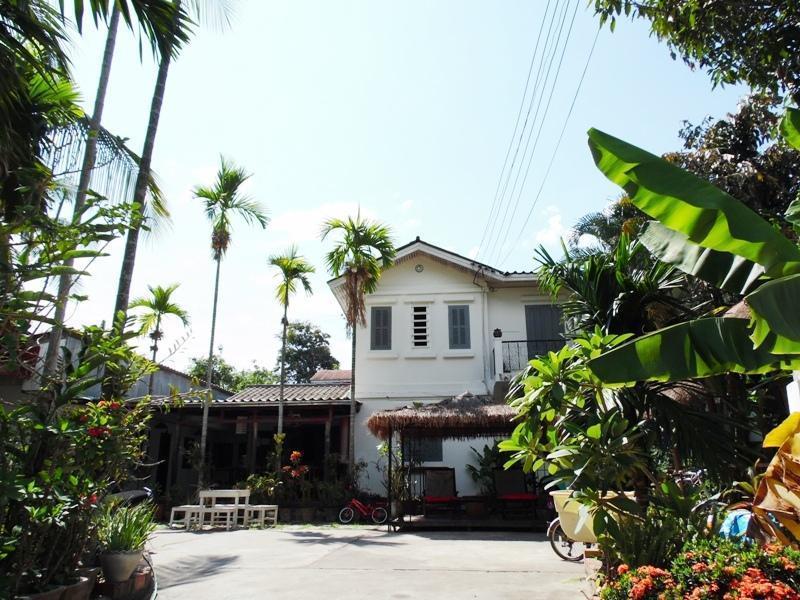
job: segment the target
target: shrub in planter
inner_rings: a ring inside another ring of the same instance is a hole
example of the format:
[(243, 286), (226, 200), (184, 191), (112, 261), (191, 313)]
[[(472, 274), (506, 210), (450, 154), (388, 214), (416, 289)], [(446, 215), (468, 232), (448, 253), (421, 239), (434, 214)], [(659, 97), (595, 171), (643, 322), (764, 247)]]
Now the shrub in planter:
[(140, 561), (145, 544), (155, 529), (154, 507), (148, 503), (135, 506), (120, 507), (110, 503), (104, 507), (98, 526), (98, 538), (101, 550), (101, 563), (106, 579), (115, 583), (126, 581), (131, 575)]
[(646, 600), (667, 600), (711, 598), (730, 599), (762, 598), (767, 599), (800, 600), (800, 552), (788, 547), (769, 545), (762, 547), (746, 541), (714, 538), (687, 544), (668, 570), (647, 565), (636, 568), (623, 564), (618, 567), (613, 578), (605, 583), (600, 592), (601, 600), (621, 600), (625, 599)]

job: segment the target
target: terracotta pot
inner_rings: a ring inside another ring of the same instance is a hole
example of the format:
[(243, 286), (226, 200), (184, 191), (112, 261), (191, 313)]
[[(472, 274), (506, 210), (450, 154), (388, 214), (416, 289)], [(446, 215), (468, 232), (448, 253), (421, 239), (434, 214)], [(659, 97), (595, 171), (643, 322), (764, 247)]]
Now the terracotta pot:
[(65, 587), (62, 595), (61, 600), (88, 600), (94, 586), (94, 580), (82, 575), (78, 582)]
[(124, 552), (103, 552), (100, 557), (101, 567), (106, 580), (115, 583), (120, 583), (128, 580), (141, 560), (142, 554), (141, 550), (136, 551)]

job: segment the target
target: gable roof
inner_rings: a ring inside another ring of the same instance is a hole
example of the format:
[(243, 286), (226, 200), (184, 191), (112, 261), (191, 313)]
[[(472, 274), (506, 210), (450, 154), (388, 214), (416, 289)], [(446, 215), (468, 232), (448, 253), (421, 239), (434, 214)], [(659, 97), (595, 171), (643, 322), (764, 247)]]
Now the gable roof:
[[(288, 384), (284, 386), (284, 399), (287, 404), (295, 405), (336, 404), (349, 404), (349, 397), (350, 385), (338, 383), (309, 383), (307, 384)], [(216, 406), (238, 405), (261, 406), (277, 405), (280, 395), (280, 384), (266, 384), (250, 386), (225, 399), (215, 399), (212, 404)]]
[[(418, 236), (415, 240), (397, 248), (394, 263), (396, 265), (409, 261), (418, 256), (423, 255), (444, 264), (471, 274), (477, 279), (483, 279), (492, 286), (505, 287), (535, 285), (538, 279), (534, 271), (502, 271), (483, 263), (440, 247), (422, 240)], [(342, 305), (342, 299), (339, 292), (344, 283), (344, 275), (328, 280), (329, 286), (338, 300)]]
[(350, 383), (352, 374), (351, 370), (335, 369), (321, 369), (314, 374), (310, 379), (310, 382), (315, 383), (319, 383), (323, 382), (328, 383)]

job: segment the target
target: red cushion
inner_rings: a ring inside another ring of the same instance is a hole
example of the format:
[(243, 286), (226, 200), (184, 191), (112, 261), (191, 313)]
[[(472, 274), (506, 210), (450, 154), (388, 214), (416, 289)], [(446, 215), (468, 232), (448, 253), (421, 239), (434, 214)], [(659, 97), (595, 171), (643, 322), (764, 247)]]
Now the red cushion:
[(501, 494), (498, 498), (502, 500), (517, 501), (533, 501), (538, 498), (537, 494), (526, 492), (520, 493), (514, 493), (502, 495)]
[(425, 496), (423, 500), (427, 503), (445, 503), (454, 502), (459, 499), (455, 496)]

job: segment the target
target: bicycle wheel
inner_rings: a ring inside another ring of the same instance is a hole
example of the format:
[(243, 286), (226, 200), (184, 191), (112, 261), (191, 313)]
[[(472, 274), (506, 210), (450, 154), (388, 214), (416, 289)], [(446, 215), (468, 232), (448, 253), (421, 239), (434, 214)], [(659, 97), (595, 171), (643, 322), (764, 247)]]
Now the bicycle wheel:
[(577, 562), (583, 559), (584, 548), (582, 543), (573, 540), (567, 536), (559, 522), (555, 527), (551, 527), (548, 537), (553, 550), (558, 556), (564, 560), (572, 562)]
[(382, 507), (377, 507), (372, 511), (371, 516), (373, 522), (377, 524), (381, 524), (385, 523), (388, 518), (388, 513), (386, 509)]
[(350, 524), (354, 520), (355, 514), (354, 509), (348, 506), (342, 509), (339, 513), (339, 522), (343, 524)]

